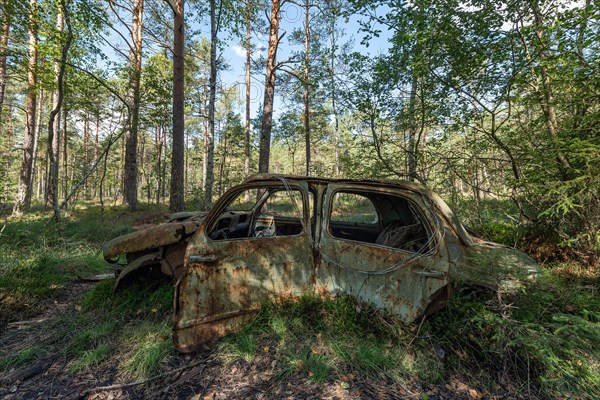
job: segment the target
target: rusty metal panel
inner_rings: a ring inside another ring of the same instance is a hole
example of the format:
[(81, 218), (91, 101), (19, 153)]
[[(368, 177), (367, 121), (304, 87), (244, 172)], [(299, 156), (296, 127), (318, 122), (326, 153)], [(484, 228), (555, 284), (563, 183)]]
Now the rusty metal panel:
[(262, 303), (280, 296), (296, 296), (312, 288), (312, 272), (314, 268), (311, 254), (312, 242), (307, 209), (307, 184), (290, 182), (290, 186), (303, 192), (303, 204), (304, 231), (300, 235), (218, 240), (211, 240), (206, 233), (209, 225), (219, 215), (226, 205), (226, 201), (217, 205), (214, 212), (209, 215), (191, 241), (186, 253), (186, 274), (177, 284), (174, 335), (176, 347), (183, 352), (193, 351), (204, 344), (235, 330), (253, 318)]
[(138, 252), (165, 246), (182, 240), (184, 236), (193, 234), (196, 230), (201, 222), (201, 218), (196, 219), (192, 219), (181, 222), (175, 222), (167, 223), (144, 229), (125, 235), (116, 238), (106, 243), (103, 247), (104, 258), (107, 260), (116, 259), (120, 254)]
[[(431, 230), (436, 237), (433, 245), (427, 254), (418, 256), (414, 253), (373, 244), (336, 238), (329, 233), (329, 218), (322, 219), (319, 245), (320, 261), (317, 265), (316, 284), (319, 291), (349, 294), (396, 315), (406, 322), (411, 322), (424, 312), (431, 298), (449, 282), (448, 272), (449, 270), (448, 255), (443, 245), (443, 233), (446, 226), (435, 228), (435, 223), (443, 223), (434, 220), (435, 216), (427, 209), (423, 209), (423, 213), (426, 217)], [(333, 194), (337, 190), (366, 190), (361, 184), (335, 183), (328, 186), (324, 207), (324, 215), (330, 216)], [(386, 193), (408, 198), (422, 209), (425, 204), (416, 194), (390, 190)], [(378, 274), (378, 271), (391, 270), (388, 274)]]

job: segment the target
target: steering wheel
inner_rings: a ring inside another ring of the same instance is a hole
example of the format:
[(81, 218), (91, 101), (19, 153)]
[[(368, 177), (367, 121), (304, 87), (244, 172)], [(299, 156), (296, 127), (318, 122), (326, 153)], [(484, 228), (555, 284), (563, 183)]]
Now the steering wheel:
[(215, 236), (215, 240), (221, 240), (228, 239), (227, 228), (225, 228), (216, 232)]

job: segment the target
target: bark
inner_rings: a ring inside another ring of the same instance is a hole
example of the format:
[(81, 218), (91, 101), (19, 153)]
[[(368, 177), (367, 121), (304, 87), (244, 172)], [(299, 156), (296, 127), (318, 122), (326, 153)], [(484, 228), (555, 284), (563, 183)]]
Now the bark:
[(250, 113), (251, 91), (250, 82), (251, 84), (251, 42), (250, 44), (251, 36), (251, 0), (247, 0), (246, 7), (246, 63), (246, 74), (245, 78), (246, 86), (245, 122), (245, 129), (244, 152), (245, 156), (244, 163), (244, 174), (247, 178), (250, 174), (250, 164), (251, 160), (250, 149), (250, 134), (251, 118)]
[(205, 187), (205, 183), (207, 179), (208, 169), (208, 120), (207, 116), (208, 102), (208, 92), (203, 89), (202, 107), (200, 111), (200, 115), (202, 116), (203, 142), (203, 161), (202, 172), (203, 192)]
[(12, 145), (12, 108), (9, 104), (7, 116), (8, 115), (6, 136), (7, 134), (7, 141), (5, 159), (5, 166), (4, 175), (3, 179), (4, 183), (3, 187), (4, 199), (8, 199), (9, 194), (8, 191), (9, 177), (9, 173), (11, 166), (12, 162), (12, 158), (10, 154)]
[(544, 99), (541, 103), (542, 110), (546, 118), (546, 124), (548, 132), (554, 142), (557, 152), (557, 161), (562, 170), (563, 178), (566, 178), (566, 172), (571, 168), (568, 160), (560, 148), (559, 129), (556, 111), (554, 94), (549, 72), (546, 63), (548, 56), (545, 44), (543, 21), (543, 17), (537, 1), (532, 1), (532, 8), (534, 15), (536, 36), (540, 45), (540, 50), (538, 56), (540, 61), (539, 66), (542, 79), (542, 90)]
[(161, 203), (164, 204), (166, 196), (166, 172), (167, 168), (166, 164), (167, 158), (167, 132), (166, 128), (167, 120), (167, 115), (164, 114), (162, 124), (162, 141), (163, 157), (163, 161), (161, 181)]
[(161, 127), (156, 125), (155, 132), (155, 138), (157, 158), (156, 161), (156, 204), (160, 204), (161, 182), (161, 172), (162, 150), (162, 140)]
[(29, 21), (28, 31), (29, 39), (28, 55), (27, 78), (26, 113), (26, 130), (23, 145), (23, 157), (19, 177), (19, 185), (16, 199), (13, 211), (13, 215), (22, 215), (23, 211), (27, 211), (30, 204), (30, 200), (27, 195), (31, 179), (32, 171), (33, 150), (35, 130), (36, 102), (37, 71), (37, 0), (30, 0)]
[[(95, 164), (96, 163), (98, 159), (99, 143), (99, 135), (100, 115), (98, 111), (95, 116), (96, 117), (95, 126), (95, 131), (94, 150), (94, 154), (93, 158)], [(93, 198), (96, 198), (97, 193), (98, 179), (98, 173), (97, 171), (94, 178), (93, 189)]]
[(62, 134), (62, 153), (63, 173), (62, 171), (63, 179), (63, 195), (66, 196), (68, 192), (69, 185), (68, 178), (68, 141), (67, 126), (68, 108), (64, 107), (63, 115)]
[[(57, 62), (54, 63), (54, 72), (57, 79), (57, 88), (52, 94), (52, 110), (50, 114), (50, 119), (53, 120), (53, 126), (51, 131), (48, 127), (48, 161), (49, 166), (48, 181), (48, 188), (45, 200), (46, 208), (53, 208), (54, 201), (54, 197), (58, 197), (58, 182), (59, 160), (61, 137), (61, 127), (60, 108), (58, 112), (58, 119), (53, 113), (59, 106), (58, 81), (58, 77), (62, 66)], [(57, 17), (57, 30), (62, 33), (63, 27), (63, 18), (62, 13), (59, 13)], [(56, 192), (54, 186), (54, 185), (56, 185)]]
[(212, 195), (214, 180), (214, 143), (215, 121), (216, 84), (217, 71), (216, 58), (217, 34), (217, 26), (215, 4), (215, 0), (210, 0), (210, 7), (211, 33), (210, 56), (209, 98), (208, 111), (208, 127), (206, 139), (206, 169), (204, 185), (204, 193), (205, 209), (209, 209), (212, 203)]
[[(88, 150), (89, 146), (89, 134), (90, 126), (89, 111), (85, 111), (84, 115), (83, 138), (83, 173), (86, 174), (89, 167), (89, 156), (88, 158), (89, 152)], [(84, 196), (87, 197), (88, 193), (88, 186), (87, 181), (84, 185)]]
[(129, 57), (130, 67), (128, 106), (131, 117), (131, 124), (126, 139), (126, 144), (124, 174), (123, 187), (124, 185), (124, 200), (128, 205), (130, 211), (136, 211), (138, 206), (137, 189), (138, 170), (137, 153), (139, 118), (140, 88), (142, 57), (142, 38), (143, 0), (134, 0), (132, 17), (130, 53)]
[(174, 5), (174, 41), (173, 64), (173, 128), (171, 170), (170, 199), (170, 210), (173, 212), (179, 212), (184, 210), (184, 130), (184, 24), (184, 0), (175, 0)]
[(29, 185), (27, 189), (27, 198), (28, 204), (30, 204), (33, 191), (33, 186), (36, 180), (36, 176), (39, 175), (38, 170), (38, 153), (40, 134), (41, 120), (42, 112), (44, 104), (44, 93), (41, 89), (38, 97), (37, 114), (35, 126), (34, 139), (32, 158), (31, 176), (29, 181)]
[(339, 178), (340, 172), (340, 165), (339, 142), (340, 141), (339, 134), (339, 117), (337, 109), (337, 104), (336, 102), (337, 98), (335, 76), (335, 61), (337, 44), (336, 43), (336, 24), (337, 16), (333, 16), (332, 20), (331, 35), (331, 58), (330, 62), (331, 84), (332, 112), (334, 117), (335, 161), (335, 176)]
[(50, 114), (48, 125), (48, 153), (50, 164), (49, 189), (51, 204), (54, 214), (54, 220), (58, 224), (59, 230), (62, 234), (59, 200), (58, 195), (59, 160), (60, 142), (60, 111), (62, 106), (64, 95), (64, 81), (66, 62), (73, 35), (69, 21), (69, 14), (64, 0), (61, 3), (62, 12), (57, 15), (57, 28), (58, 32), (62, 32), (66, 22), (68, 34), (66, 41), (62, 49), (62, 56), (61, 63), (55, 63), (54, 69), (57, 74), (57, 89), (54, 96), (53, 104), (53, 108)]
[(272, 5), (270, 23), (269, 39), (265, 80), (265, 86), (263, 110), (260, 138), (259, 163), (259, 173), (268, 173), (269, 169), (271, 135), (272, 127), (273, 108), (275, 84), (276, 58), (279, 41), (279, 22), (280, 0), (272, 0)]
[(305, 54), (304, 77), (304, 119), (305, 137), (306, 171), (306, 176), (310, 176), (311, 148), (309, 105), (309, 42), (310, 38), (309, 15), (309, 1), (306, 0), (305, 5)]
[(417, 162), (416, 155), (418, 143), (416, 139), (416, 135), (417, 127), (415, 111), (416, 101), (416, 94), (418, 82), (417, 72), (413, 71), (412, 76), (411, 88), (409, 102), (409, 113), (410, 125), (408, 135), (407, 167), (408, 173), (408, 179), (413, 182), (417, 180)]
[(6, 65), (9, 33), (10, 31), (10, 16), (8, 11), (4, 6), (2, 21), (2, 35), (0, 38), (0, 126), (2, 126), (2, 114), (6, 84)]

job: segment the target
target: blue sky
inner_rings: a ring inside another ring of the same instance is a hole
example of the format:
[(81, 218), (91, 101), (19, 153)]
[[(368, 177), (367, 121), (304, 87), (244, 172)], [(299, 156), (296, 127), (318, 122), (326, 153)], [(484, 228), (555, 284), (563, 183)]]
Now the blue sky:
[[(221, 45), (223, 50), (221, 55), (230, 66), (229, 70), (221, 71), (219, 78), (226, 85), (238, 85), (240, 89), (240, 104), (238, 112), (243, 115), (245, 96), (245, 51), (240, 45), (240, 38), (245, 37), (245, 30), (237, 36), (225, 31), (220, 34)], [(340, 45), (353, 39), (355, 51), (374, 56), (381, 53), (385, 53), (389, 47), (388, 41), (390, 34), (383, 26), (381, 36), (372, 39), (368, 48), (359, 44), (365, 33), (360, 32), (359, 16), (352, 16), (347, 23), (341, 17), (338, 23), (343, 32), (343, 36), (337, 39)], [(279, 62), (288, 58), (293, 51), (302, 49), (290, 45), (288, 39), (294, 29), (304, 30), (304, 9), (292, 3), (286, 3), (282, 10), (280, 26), (280, 34), (286, 31), (287, 35), (280, 44), (277, 57)], [(252, 74), (251, 95), (251, 113), (254, 118), (259, 106), (263, 102), (264, 90), (264, 72)], [(188, 32), (194, 31), (199, 32), (194, 39), (198, 39), (202, 36), (209, 36), (210, 28), (207, 18), (198, 22), (197, 16), (187, 7), (186, 12), (186, 18), (188, 22), (193, 21)], [(258, 34), (254, 32), (252, 40), (253, 44), (265, 54), (268, 43), (267, 34)], [(117, 55), (110, 46), (105, 45), (101, 48), (108, 56), (109, 60), (121, 63), (125, 62), (122, 56)], [(121, 39), (114, 32), (109, 35), (108, 41), (122, 49), (126, 48)], [(275, 111), (275, 118), (281, 109), (281, 102), (277, 97), (276, 89)], [(129, 32), (121, 27), (121, 32), (125, 38), (129, 36)], [(129, 16), (122, 16), (125, 21), (130, 20)], [(99, 65), (106, 65), (104, 61), (99, 60)], [(257, 52), (253, 57), (257, 58), (261, 55)], [(170, 17), (165, 16), (165, 20), (169, 21)], [(152, 42), (145, 41), (145, 46)], [(377, 12), (386, 12), (382, 9)], [(127, 49), (123, 52), (127, 54)]]
[[(238, 39), (230, 39), (222, 38), (223, 50), (222, 56), (230, 66), (230, 70), (220, 72), (220, 80), (229, 85), (235, 84), (240, 86), (240, 100), (245, 99), (245, 65), (246, 59), (245, 50), (241, 47)], [(359, 44), (364, 34), (360, 31), (359, 16), (352, 16), (346, 24), (342, 17), (338, 22), (345, 35), (337, 40), (341, 44), (353, 39), (355, 50), (364, 54), (375, 55), (386, 52), (389, 47), (388, 40), (391, 34), (384, 28), (380, 28), (383, 32), (379, 38), (373, 38), (368, 48)], [(280, 33), (287, 32), (286, 36), (280, 44), (277, 56), (279, 62), (289, 58), (292, 51), (301, 49), (297, 47), (292, 47), (289, 43), (288, 39), (294, 29), (304, 30), (304, 9), (292, 3), (286, 3), (282, 10), (280, 26)], [(264, 92), (264, 71), (260, 74), (253, 72), (251, 88), (251, 112), (254, 116), (263, 100)], [(252, 40), (254, 45), (263, 49), (262, 53), (266, 55), (267, 35), (258, 35), (254, 32)], [(281, 108), (281, 101), (276, 98), (274, 112), (276, 117)], [(209, 35), (208, 26), (200, 30), (203, 35)], [(242, 101), (238, 112), (243, 113), (244, 106)], [(257, 58), (261, 55), (257, 52), (253, 57)], [(239, 34), (245, 37), (245, 31)], [(201, 28), (197, 24), (194, 28)]]

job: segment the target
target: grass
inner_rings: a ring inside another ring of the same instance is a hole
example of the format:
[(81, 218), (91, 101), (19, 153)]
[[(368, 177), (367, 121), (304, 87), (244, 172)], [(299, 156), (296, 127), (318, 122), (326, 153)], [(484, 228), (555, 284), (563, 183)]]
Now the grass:
[(298, 300), (283, 300), (265, 305), (255, 321), (239, 333), (226, 338), (220, 345), (220, 356), (227, 362), (240, 358), (252, 363), (260, 363), (261, 356), (273, 361), (275, 375), (286, 377), (293, 374), (302, 376), (314, 383), (342, 379), (349, 374), (374, 379), (390, 377), (404, 384), (419, 382), (443, 385), (450, 376), (489, 394), (500, 396), (507, 392), (521, 396), (539, 398), (597, 398), (600, 394), (600, 276), (590, 274), (586, 268), (571, 265), (557, 264), (536, 283), (516, 293), (499, 296), (495, 293), (467, 288), (458, 292), (447, 309), (427, 318), (417, 332), (415, 326), (407, 327), (381, 312), (347, 297), (324, 299), (312, 294), (306, 294)]
[(415, 368), (423, 368), (430, 377), (430, 371), (440, 371), (434, 364), (427, 362), (434, 355), (425, 348), (429, 358), (416, 361), (412, 355), (412, 348), (406, 347), (411, 338), (395, 320), (364, 304), (358, 303), (350, 297), (323, 299), (313, 294), (308, 293), (296, 300), (284, 300), (264, 305), (254, 322), (239, 333), (226, 338), (221, 344), (220, 353), (227, 363), (239, 356), (250, 363), (262, 355), (276, 361), (276, 374), (280, 376), (299, 374), (316, 383), (338, 378), (351, 373), (375, 378), (383, 374), (392, 374), (409, 381)]
[[(166, 285), (157, 289), (136, 285), (115, 294), (113, 290), (114, 279), (99, 282), (80, 299), (76, 309), (70, 308), (38, 330), (31, 328), (33, 336), (38, 335), (34, 345), (27, 339), (16, 354), (8, 354), (0, 351), (0, 371), (8, 371), (31, 364), (37, 360), (52, 354), (65, 356), (69, 361), (67, 371), (74, 374), (92, 369), (117, 357), (121, 362), (116, 368), (119, 374), (137, 379), (154, 373), (167, 362), (174, 351), (171, 340), (169, 323), (174, 287)], [(0, 300), (1, 322), (22, 320), (39, 313), (46, 303), (58, 298), (71, 282), (96, 273), (111, 271), (100, 255), (101, 245), (113, 237), (132, 231), (131, 224), (153, 222), (163, 219), (164, 209), (151, 207), (131, 216), (121, 206), (107, 209), (105, 224), (101, 220), (98, 208), (81, 206), (66, 215), (63, 222), (64, 236), (59, 236), (53, 222), (48, 222), (49, 214), (40, 212), (9, 222), (0, 237)]]
[[(394, 381), (413, 388), (420, 388), (427, 384), (445, 385), (453, 381), (459, 381), (492, 397), (559, 398), (600, 398), (600, 271), (574, 263), (556, 263), (546, 266), (544, 277), (516, 293), (500, 295), (471, 288), (459, 290), (447, 308), (418, 325), (405, 326), (392, 317), (350, 297), (325, 298), (309, 293), (297, 299), (282, 299), (265, 304), (255, 320), (241, 331), (220, 341), (215, 352), (225, 365), (241, 360), (276, 380), (303, 379), (316, 385), (334, 381), (347, 382), (351, 376), (376, 382)], [(178, 363), (171, 337), (172, 284), (156, 288), (136, 285), (113, 294), (113, 279), (97, 284), (80, 298), (77, 305), (37, 329), (37, 340), (25, 340), (19, 348), (10, 354), (0, 349), (0, 371), (4, 373), (30, 365), (39, 359), (56, 354), (68, 360), (66, 371), (71, 374), (111, 369), (125, 381), (146, 378), (168, 370)], [(47, 214), (31, 215), (7, 225), (0, 239), (0, 302), (13, 320), (26, 318), (45, 302), (56, 298), (77, 277), (107, 270), (99, 256), (100, 245), (106, 240), (130, 230), (130, 224), (160, 219), (161, 209), (126, 217), (122, 207), (109, 210), (106, 224), (100, 223), (97, 208), (79, 208), (64, 222), (65, 236), (61, 239), (46, 222)]]

